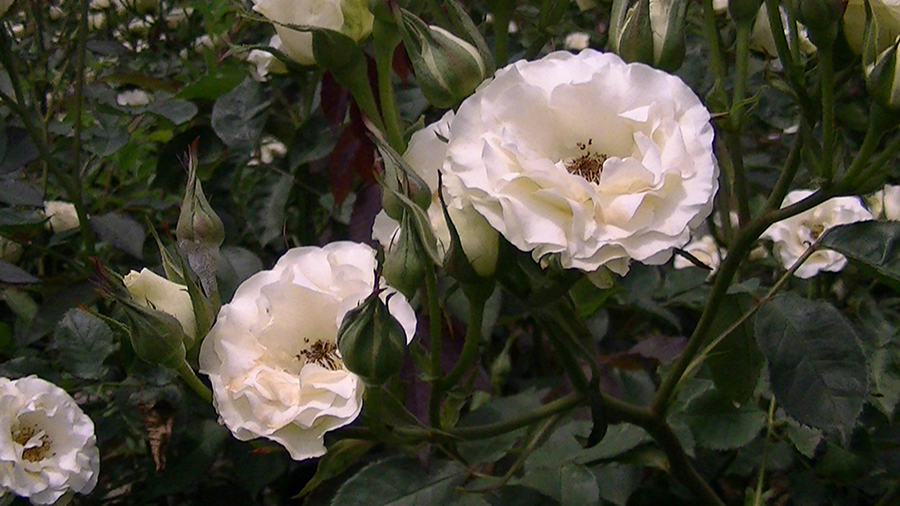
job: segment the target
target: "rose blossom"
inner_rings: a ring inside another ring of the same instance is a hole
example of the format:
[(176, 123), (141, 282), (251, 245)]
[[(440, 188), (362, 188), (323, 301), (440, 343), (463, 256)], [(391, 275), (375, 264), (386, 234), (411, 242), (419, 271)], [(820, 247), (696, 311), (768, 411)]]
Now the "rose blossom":
[(164, 312), (174, 317), (181, 325), (186, 336), (193, 342), (196, 336), (196, 318), (191, 299), (186, 286), (171, 281), (158, 275), (148, 269), (144, 268), (139, 272), (133, 270), (124, 276), (123, 281), (133, 299), (142, 306)]
[(557, 253), (564, 267), (592, 271), (604, 267), (619, 274), (627, 273), (631, 259), (650, 264), (664, 264), (671, 256), (672, 249), (687, 244), (691, 228), (698, 226), (710, 213), (717, 186), (718, 171), (712, 148), (713, 132), (708, 113), (694, 93), (678, 78), (640, 64), (626, 64), (616, 55), (586, 49), (577, 55), (559, 51), (533, 62), (519, 61), (503, 69), (462, 104), (451, 127), (444, 181), (449, 194), (470, 204), (516, 247), (531, 253), (536, 260)]
[(867, 197), (866, 200), (868, 207), (876, 219), (884, 219), (892, 221), (900, 221), (900, 185), (885, 185), (882, 189)]
[(49, 218), (46, 227), (50, 229), (53, 233), (62, 233), (79, 227), (80, 222), (74, 204), (63, 201), (46, 201), (44, 204), (44, 215)]
[[(448, 111), (440, 120), (416, 132), (411, 136), (408, 148), (404, 154), (404, 159), (433, 192), (432, 201), (427, 213), (438, 242), (438, 249), (444, 255), (450, 247), (451, 238), (438, 195), (438, 171), (446, 159), (447, 143), (443, 140), (448, 138), (454, 115), (452, 111)], [(463, 206), (446, 198), (448, 213), (457, 230), (464, 253), (475, 271), (482, 276), (488, 276), (493, 273), (496, 265), (498, 250), (498, 234), (471, 206)], [(400, 230), (399, 223), (382, 211), (376, 216), (373, 228), (372, 237), (388, 249), (395, 243)]]
[[(710, 274), (715, 273), (721, 262), (721, 256), (719, 247), (711, 235), (706, 235), (698, 239), (693, 241), (683, 248), (683, 250), (693, 255), (696, 259), (711, 268)], [(689, 260), (681, 256), (675, 256), (674, 265), (674, 269), (682, 269), (696, 266)]]
[[(837, 197), (829, 200), (809, 210), (772, 225), (762, 234), (763, 238), (774, 240), (774, 254), (779, 258), (786, 269), (790, 268), (825, 231), (834, 226), (873, 219), (872, 213), (867, 211), (858, 197)], [(814, 276), (822, 270), (836, 272), (846, 267), (847, 259), (841, 254), (831, 250), (820, 249), (815, 252), (795, 271), (795, 275), (804, 279)], [(781, 207), (786, 207), (802, 200), (812, 194), (812, 190), (796, 190), (787, 194)]]
[(93, 423), (66, 392), (57, 386), (33, 375), (16, 380), (0, 378), (0, 437), (0, 490), (6, 489), (39, 505), (52, 504), (67, 494), (76, 493), (88, 494), (96, 485), (99, 471), (99, 457)]
[[(344, 367), (336, 347), (337, 331), (344, 315), (374, 291), (376, 266), (375, 251), (365, 245), (347, 242), (336, 242), (323, 247), (304, 247), (291, 249), (280, 258), (273, 269), (257, 273), (242, 283), (230, 303), (221, 308), (216, 323), (201, 345), (199, 358), (201, 371), (209, 376), (213, 389), (215, 406), (223, 422), (240, 441), (264, 437), (282, 444), (296, 461), (325, 454), (324, 433), (351, 423), (361, 411), (363, 388), (361, 380)], [(389, 311), (400, 321), (409, 341), (414, 336), (416, 316), (403, 295), (387, 288), (382, 296), (393, 294), (389, 300)]]

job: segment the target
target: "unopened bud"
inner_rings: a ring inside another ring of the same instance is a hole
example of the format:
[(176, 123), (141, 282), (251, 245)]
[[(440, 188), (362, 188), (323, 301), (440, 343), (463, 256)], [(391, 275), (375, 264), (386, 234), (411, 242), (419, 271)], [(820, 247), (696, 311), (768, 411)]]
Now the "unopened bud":
[(377, 289), (359, 305), (345, 315), (338, 331), (337, 343), (343, 362), (347, 369), (357, 375), (368, 385), (382, 385), (394, 374), (400, 370), (404, 356), (407, 341), (404, 329), (388, 310), (388, 301), (382, 300)]
[(130, 323), (129, 330), (132, 347), (139, 358), (147, 362), (164, 366), (169, 368), (176, 369), (182, 365), (186, 356), (185, 341), (186, 337), (181, 323), (173, 316), (161, 311), (147, 308), (132, 301), (123, 301), (126, 307), (126, 313)]
[(143, 307), (163, 312), (175, 318), (181, 324), (185, 337), (185, 349), (191, 349), (196, 338), (197, 328), (196, 318), (189, 293), (186, 286), (171, 281), (145, 268), (139, 272), (135, 271), (128, 272), (123, 279), (125, 285), (135, 302)]
[(816, 47), (820, 49), (830, 47), (836, 38), (841, 26), (841, 20), (844, 14), (845, 4), (843, 0), (798, 0), (796, 5), (799, 22), (806, 26), (809, 38)]
[(440, 27), (427, 25), (417, 17), (406, 11), (402, 11), (402, 18), (399, 24), (403, 37), (404, 45), (412, 63), (416, 77), (425, 96), (435, 107), (450, 108), (472, 93), (488, 74), (484, 60), (475, 46)]
[(407, 214), (401, 220), (401, 225), (394, 242), (386, 249), (385, 258), (382, 274), (390, 286), (394, 287), (408, 298), (411, 299), (422, 284), (427, 273), (427, 269), (431, 267), (432, 262), (428, 258), (421, 244), (411, 220)]
[(610, 48), (624, 60), (628, 62), (638, 62), (652, 65), (654, 58), (654, 46), (650, 15), (650, 0), (614, 0), (611, 15), (609, 37)]
[(201, 183), (196, 176), (196, 170), (192, 168), (190, 172), (176, 230), (176, 235), (179, 241), (188, 241), (217, 247), (221, 245), (225, 237), (224, 227), (221, 220), (212, 208), (204, 194)]
[(750, 27), (758, 13), (763, 1), (764, 0), (728, 0), (728, 11), (729, 15), (738, 25), (745, 24)]
[(875, 9), (871, 3), (866, 1), (865, 5), (866, 15), (866, 22), (862, 52), (863, 66), (867, 87), (874, 100), (881, 106), (890, 111), (900, 111), (900, 65), (897, 60), (900, 43), (900, 29), (892, 18)]

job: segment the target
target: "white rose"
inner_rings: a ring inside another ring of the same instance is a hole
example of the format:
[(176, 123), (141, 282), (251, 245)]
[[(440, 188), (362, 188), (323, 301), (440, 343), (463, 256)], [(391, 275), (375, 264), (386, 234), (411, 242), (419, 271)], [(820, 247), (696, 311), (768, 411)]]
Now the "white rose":
[(311, 65), (315, 63), (312, 45), (312, 33), (294, 30), (282, 25), (305, 25), (338, 31), (357, 41), (363, 40), (371, 33), (374, 17), (368, 10), (366, 3), (361, 0), (255, 0), (253, 9), (274, 22), (274, 26), (284, 45), (285, 52), (290, 58), (303, 65)]
[(557, 51), (535, 62), (519, 61), (503, 69), (460, 106), (450, 132), (444, 182), (450, 195), (469, 203), (515, 246), (531, 253), (536, 260), (557, 253), (564, 267), (593, 271), (603, 266), (619, 274), (627, 273), (631, 259), (650, 264), (664, 264), (671, 256), (672, 248), (685, 246), (692, 230), (710, 214), (717, 185), (718, 171), (712, 148), (713, 132), (708, 113), (694, 93), (678, 78), (640, 64), (626, 64), (617, 56), (587, 49), (578, 54)]
[(590, 46), (590, 35), (585, 32), (574, 32), (569, 34), (565, 37), (564, 44), (565, 49), (572, 51), (580, 51)]
[(148, 269), (144, 268), (139, 272), (133, 270), (124, 276), (123, 281), (133, 299), (142, 306), (164, 312), (174, 317), (181, 325), (186, 336), (193, 341), (196, 337), (196, 318), (190, 296), (185, 286), (171, 281), (159, 275)]
[(900, 185), (885, 185), (882, 189), (866, 198), (866, 204), (876, 219), (884, 219), (892, 221), (900, 221)]
[(150, 102), (150, 97), (145, 91), (138, 89), (128, 90), (122, 92), (117, 95), (116, 100), (117, 105), (124, 107), (138, 107), (148, 105)]
[(174, 8), (165, 14), (164, 19), (168, 28), (171, 29), (175, 29), (186, 22), (193, 12), (193, 8), (189, 7), (184, 8)]
[[(711, 235), (705, 235), (699, 239), (691, 242), (682, 249), (691, 254), (699, 261), (711, 268), (711, 273), (714, 273), (718, 268), (721, 262), (722, 257), (718, 245), (715, 240)], [(682, 269), (695, 266), (691, 261), (681, 256), (675, 256), (674, 263), (674, 268), (678, 269)]]
[[(268, 80), (268, 74), (280, 74), (288, 72), (285, 65), (269, 51), (255, 49), (250, 51), (246, 60), (256, 66), (251, 68), (251, 74), (254, 79), (261, 82)], [(283, 44), (280, 37), (277, 34), (271, 37), (268, 45), (274, 49), (283, 50)]]
[[(282, 444), (296, 461), (319, 456), (325, 453), (324, 433), (349, 424), (358, 416), (362, 407), (363, 382), (344, 367), (336, 347), (337, 332), (344, 315), (374, 291), (376, 263), (374, 250), (364, 244), (336, 242), (323, 247), (294, 248), (285, 253), (272, 269), (255, 274), (241, 284), (230, 303), (221, 308), (216, 323), (201, 345), (199, 357), (201, 371), (209, 376), (214, 394), (214, 403), (222, 421), (240, 441), (264, 437)], [(387, 288), (383, 296), (394, 293), (389, 300), (389, 309), (402, 325), (409, 341), (413, 336), (417, 322), (414, 312), (402, 295)]]
[[(443, 256), (451, 246), (451, 238), (438, 195), (438, 171), (446, 160), (447, 144), (441, 137), (445, 139), (449, 137), (454, 114), (451, 109), (440, 120), (416, 132), (411, 136), (408, 148), (403, 156), (412, 169), (422, 178), (432, 191), (432, 201), (427, 213), (438, 242), (438, 249)], [(448, 213), (458, 232), (463, 251), (476, 273), (482, 276), (489, 276), (495, 271), (498, 251), (498, 234), (472, 206), (459, 203), (446, 198)], [(399, 223), (382, 211), (376, 216), (372, 237), (388, 250), (393, 245), (399, 234)]]
[(62, 201), (46, 201), (44, 204), (44, 215), (49, 218), (46, 226), (54, 233), (62, 233), (79, 227), (79, 219), (74, 204)]
[[(870, 0), (870, 4), (873, 14), (878, 20), (880, 29), (876, 48), (879, 53), (895, 42), (900, 33), (900, 0)], [(853, 51), (858, 54), (862, 53), (866, 20), (865, 4), (864, 0), (848, 0), (843, 18), (844, 34)]]
[(32, 375), (14, 381), (0, 377), (0, 441), (0, 488), (30, 499), (31, 503), (41, 505), (52, 504), (65, 495), (73, 493), (89, 493), (96, 486), (99, 470), (99, 456), (92, 422), (65, 391), (53, 384)]
[[(807, 211), (772, 225), (761, 236), (774, 241), (774, 255), (779, 258), (786, 269), (791, 267), (805, 252), (809, 246), (819, 238), (825, 231), (834, 226), (873, 219), (872, 214), (866, 210), (858, 197), (837, 197), (829, 200)], [(806, 279), (816, 275), (821, 271), (838, 272), (846, 266), (847, 260), (843, 255), (829, 249), (820, 249), (811, 255), (795, 272), (796, 276)], [(814, 193), (810, 190), (796, 190), (788, 193), (781, 207), (787, 207)]]
[[(767, 8), (764, 3), (760, 8), (754, 23), (750, 38), (750, 47), (755, 50), (762, 52), (771, 57), (778, 57), (777, 49), (769, 21), (767, 12)], [(807, 30), (803, 25), (798, 23), (798, 37), (801, 53), (808, 55), (815, 52), (816, 48), (808, 38)], [(789, 29), (789, 18), (787, 12), (782, 5), (780, 9), (781, 18), (784, 29), (785, 37), (790, 46), (792, 39)]]

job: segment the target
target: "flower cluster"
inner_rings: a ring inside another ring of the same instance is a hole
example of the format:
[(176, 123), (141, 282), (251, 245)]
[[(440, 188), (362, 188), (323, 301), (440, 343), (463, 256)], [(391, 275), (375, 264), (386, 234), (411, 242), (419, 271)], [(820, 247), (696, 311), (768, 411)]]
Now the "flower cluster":
[[(223, 423), (242, 441), (264, 436), (283, 445), (297, 461), (325, 454), (324, 433), (351, 423), (362, 409), (363, 384), (358, 377), (346, 369), (337, 348), (336, 338), (343, 316), (371, 294), (377, 282), (375, 252), (367, 246), (348, 242), (334, 242), (322, 248), (310, 247), (295, 248), (285, 253), (272, 269), (254, 274), (239, 287), (230, 303), (221, 308), (215, 325), (202, 343), (199, 356), (201, 371), (209, 376), (213, 389), (215, 406)], [(416, 324), (415, 313), (401, 294), (387, 288), (381, 293), (388, 298), (388, 310), (402, 325), (408, 341), (412, 339)]]
[(65, 496), (75, 493), (87, 494), (96, 486), (99, 470), (99, 457), (93, 423), (65, 391), (53, 384), (34, 376), (14, 380), (0, 377), (0, 478), (0, 498), (5, 490), (29, 499), (34, 504), (42, 505), (55, 503)]

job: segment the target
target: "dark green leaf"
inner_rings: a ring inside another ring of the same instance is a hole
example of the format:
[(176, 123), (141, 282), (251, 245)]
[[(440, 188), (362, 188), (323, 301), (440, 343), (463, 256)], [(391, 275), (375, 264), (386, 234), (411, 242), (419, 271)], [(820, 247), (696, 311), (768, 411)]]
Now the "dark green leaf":
[(831, 305), (822, 301), (810, 301), (793, 294), (783, 294), (764, 305), (757, 314), (755, 332), (760, 349), (769, 362), (770, 380), (773, 392), (787, 413), (802, 423), (826, 430), (837, 429), (847, 431), (854, 426), (862, 408), (863, 402), (868, 393), (868, 380), (865, 359), (855, 331), (846, 319)]
[[(517, 417), (539, 408), (541, 404), (534, 391), (530, 390), (514, 396), (496, 399), (463, 416), (460, 421), (459, 427), (464, 427), (481, 425), (500, 422)], [(493, 462), (503, 457), (515, 444), (524, 433), (525, 429), (519, 429), (488, 439), (475, 441), (461, 442), (458, 446), (459, 453), (471, 464)]]
[(115, 247), (139, 259), (143, 259), (143, 245), (146, 238), (146, 234), (143, 228), (136, 220), (122, 213), (113, 212), (90, 219), (91, 226), (101, 239)]
[(895, 289), (900, 291), (900, 222), (889, 221), (885, 222), (875, 221), (866, 221), (837, 226), (828, 230), (822, 239), (821, 245), (836, 251), (844, 255), (854, 262), (873, 272), (880, 278)]
[(237, 288), (241, 283), (252, 275), (262, 270), (263, 266), (261, 259), (254, 253), (242, 247), (226, 246), (221, 249), (219, 261), (216, 271), (219, 281), (219, 288), (223, 302), (229, 301)]
[(370, 451), (376, 443), (372, 441), (351, 439), (339, 440), (327, 449), (326, 454), (319, 459), (316, 473), (296, 497), (301, 497), (310, 493), (324, 481), (340, 475), (358, 462), (360, 458)]
[(63, 287), (59, 290), (46, 295), (43, 302), (27, 330), (16, 336), (19, 346), (26, 346), (52, 331), (68, 310), (79, 305), (89, 306), (98, 297), (93, 284), (87, 281)]
[(331, 506), (414, 506), (451, 504), (461, 496), (456, 490), (465, 480), (468, 474), (467, 469), (455, 462), (433, 460), (427, 470), (422, 468), (417, 461), (401, 456), (394, 456), (368, 465), (342, 485), (331, 502)]
[(585, 467), (577, 464), (565, 464), (560, 469), (560, 502), (561, 506), (600, 506), (600, 492), (598, 484), (593, 473)]
[(288, 454), (282, 447), (271, 444), (264, 446), (258, 444), (239, 442), (233, 446), (232, 454), (234, 459), (235, 473), (242, 486), (252, 497), (256, 497), (266, 485), (279, 478), (289, 469), (290, 458)]
[(213, 107), (211, 119), (211, 124), (215, 132), (226, 145), (243, 150), (249, 150), (257, 145), (267, 118), (266, 110), (268, 103), (264, 101), (260, 84), (248, 77), (238, 86), (226, 94), (218, 98)]
[(716, 450), (727, 450), (741, 447), (753, 440), (766, 425), (766, 414), (754, 403), (750, 402), (737, 406), (716, 389), (711, 389), (694, 398), (687, 404), (685, 417), (698, 446)]
[(147, 110), (152, 113), (167, 118), (176, 125), (180, 125), (190, 120), (198, 113), (198, 107), (191, 102), (186, 100), (180, 100), (176, 99), (157, 102), (150, 105)]
[(183, 451), (179, 459), (175, 462), (170, 461), (166, 468), (163, 472), (152, 477), (147, 485), (146, 494), (146, 499), (163, 496), (179, 492), (195, 486), (203, 481), (209, 469), (229, 435), (228, 429), (213, 420), (199, 420), (190, 425), (185, 439), (182, 443)]
[(634, 465), (615, 463), (616, 462), (590, 468), (600, 488), (600, 495), (604, 500), (619, 506), (626, 506), (629, 498), (639, 486), (643, 477), (644, 470)]
[[(743, 403), (751, 396), (755, 388), (765, 360), (756, 344), (753, 331), (752, 319), (748, 319), (712, 349), (706, 361), (710, 368), (717, 389), (734, 402)], [(727, 295), (718, 311), (708, 334), (714, 340), (754, 306), (754, 299), (748, 294)]]
[(284, 231), (285, 211), (293, 184), (293, 177), (287, 174), (266, 179), (264, 183), (270, 183), (265, 188), (267, 193), (262, 197), (261, 205), (258, 209), (258, 215), (260, 227), (256, 227), (259, 231), (259, 245), (264, 246), (281, 237)]
[(35, 284), (40, 282), (41, 280), (14, 265), (3, 260), (0, 260), (0, 282), (14, 285)]
[(6, 146), (5, 154), (0, 162), (0, 174), (6, 174), (12, 172), (37, 159), (40, 153), (28, 137), (25, 130), (14, 127), (10, 127), (5, 130)]
[(89, 151), (99, 156), (103, 157), (108, 156), (116, 152), (128, 143), (128, 132), (125, 128), (117, 126), (111, 126), (107, 128), (98, 127), (90, 127), (85, 132), (86, 138), (85, 148)]
[(106, 374), (108, 367), (103, 364), (104, 360), (116, 350), (113, 332), (106, 323), (99, 318), (79, 309), (70, 309), (56, 326), (53, 342), (54, 347), (60, 352), (59, 359), (61, 365), (68, 371), (77, 377), (87, 379), (100, 379)]
[(0, 202), (15, 206), (21, 206), (42, 207), (44, 200), (42, 191), (30, 184), (20, 181), (12, 179), (0, 178)]

